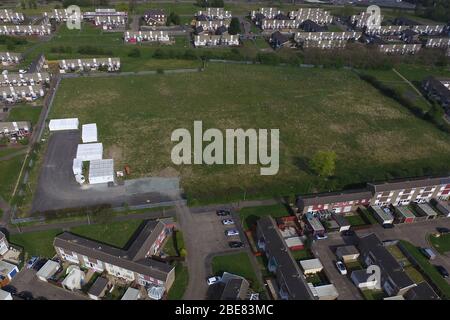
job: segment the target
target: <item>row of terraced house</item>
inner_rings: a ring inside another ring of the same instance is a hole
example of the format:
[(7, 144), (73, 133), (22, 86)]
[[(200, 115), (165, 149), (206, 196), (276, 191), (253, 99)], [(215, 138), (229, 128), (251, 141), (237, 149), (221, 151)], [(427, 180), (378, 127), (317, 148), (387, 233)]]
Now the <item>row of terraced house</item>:
[(442, 177), (431, 177), (412, 179), (403, 179), (390, 182), (368, 183), (365, 189), (357, 190), (351, 190), (343, 192), (317, 194), (302, 196), (298, 196), (296, 203), (299, 213), (304, 214), (317, 212), (323, 210), (328, 210), (332, 212), (345, 214), (356, 211), (359, 206), (377, 206), (382, 207), (391, 206), (403, 206), (412, 203), (426, 203), (434, 199), (444, 202), (449, 200), (450, 194), (450, 176)]

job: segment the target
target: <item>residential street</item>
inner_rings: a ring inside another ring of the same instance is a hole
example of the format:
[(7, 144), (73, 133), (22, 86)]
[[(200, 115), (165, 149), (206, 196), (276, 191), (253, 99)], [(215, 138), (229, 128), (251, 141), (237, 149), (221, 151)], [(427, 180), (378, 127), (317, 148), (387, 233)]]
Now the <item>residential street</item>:
[[(385, 229), (378, 225), (372, 227), (371, 229), (358, 232), (358, 235), (364, 235), (372, 232), (376, 234), (382, 241), (399, 239), (408, 241), (418, 247), (428, 247), (432, 248), (431, 244), (429, 244), (426, 238), (429, 233), (436, 232), (436, 227), (441, 227), (450, 228), (450, 218), (441, 218), (417, 223), (396, 225), (393, 229)], [(432, 250), (438, 255), (431, 263), (434, 265), (439, 265), (443, 266), (448, 270), (450, 270), (450, 254), (448, 253), (444, 255), (439, 254), (435, 249)], [(450, 283), (450, 278), (446, 281)]]

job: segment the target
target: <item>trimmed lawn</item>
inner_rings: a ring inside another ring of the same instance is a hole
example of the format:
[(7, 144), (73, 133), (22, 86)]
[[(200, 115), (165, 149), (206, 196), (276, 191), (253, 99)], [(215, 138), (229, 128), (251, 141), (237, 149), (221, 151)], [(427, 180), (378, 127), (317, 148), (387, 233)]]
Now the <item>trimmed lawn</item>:
[(291, 251), (291, 253), (293, 257), (297, 262), (301, 260), (313, 259), (314, 257), (311, 251), (310, 250), (305, 248), (306, 249), (301, 250)]
[[(121, 248), (125, 246), (142, 222), (142, 220), (128, 220), (130, 221), (113, 222), (106, 224), (85, 225), (73, 228), (69, 231), (75, 234)], [(29, 255), (37, 255), (48, 258), (52, 257), (55, 253), (53, 246), (54, 237), (62, 232), (61, 228), (52, 230), (35, 232), (11, 235), (10, 242), (22, 246)]]
[(172, 236), (168, 239), (167, 240), (163, 249), (163, 250), (167, 255), (172, 256), (177, 256), (181, 253), (180, 252), (184, 247), (184, 241), (182, 232), (178, 230), (176, 230)]
[(3, 157), (13, 154), (20, 151), (21, 150), (25, 148), (26, 147), (7, 147), (5, 148), (0, 148), (0, 158)]
[(38, 122), (39, 118), (42, 108), (41, 106), (30, 106), (23, 105), (19, 106), (16, 106), (12, 108), (7, 119), (7, 121), (30, 121), (33, 126)]
[(253, 227), (260, 218), (266, 216), (272, 216), (273, 218), (287, 216), (289, 215), (289, 213), (284, 205), (280, 204), (275, 205), (254, 207), (250, 207), (244, 208), (239, 211), (239, 215), (241, 219), (244, 229), (247, 230)]
[(49, 258), (53, 257), (56, 253), (54, 249), (53, 244), (54, 237), (63, 231), (60, 229), (55, 229), (53, 230), (43, 231), (11, 235), (10, 242), (19, 246), (23, 247), (28, 257), (33, 256), (39, 256)]
[(435, 237), (433, 234), (429, 236), (429, 240), (433, 246), (439, 253), (444, 254), (450, 251), (450, 234), (445, 234), (438, 237)]
[(381, 290), (362, 290), (363, 297), (367, 300), (382, 300), (384, 297), (385, 296), (383, 291)]
[(421, 282), (425, 281), (424, 277), (422, 275), (414, 266), (410, 265), (404, 268), (406, 274), (417, 284), (421, 283)]
[(365, 220), (358, 214), (357, 214), (350, 216), (346, 216), (347, 221), (349, 222), (351, 226), (358, 226), (365, 225), (367, 224)]
[(0, 161), (0, 194), (6, 201), (10, 201), (19, 173), (21, 169), (24, 158), (24, 155), (20, 155), (8, 160), (4, 160)]
[(103, 242), (116, 247), (121, 248), (125, 247), (125, 246), (139, 227), (142, 224), (143, 220), (129, 220), (127, 221), (112, 222), (105, 224), (101, 224), (89, 225), (72, 228), (71, 231), (75, 234), (94, 240)]
[(360, 213), (362, 218), (368, 223), (372, 225), (374, 225), (378, 224), (378, 222), (374, 217), (373, 215), (368, 209), (360, 207), (359, 210)]
[(188, 270), (186, 266), (185, 266), (183, 262), (177, 262), (175, 269), (175, 280), (171, 288), (168, 293), (168, 299), (171, 300), (181, 300), (188, 285), (189, 277)]
[(247, 253), (239, 253), (235, 254), (217, 256), (212, 259), (212, 271), (214, 275), (221, 276), (225, 272), (235, 274), (243, 277), (249, 281), (251, 286), (254, 290), (259, 292), (262, 291), (262, 287), (257, 278)]
[[(190, 204), (221, 203), (246, 199), (263, 198), (341, 189), (345, 186), (362, 182), (428, 174), (447, 174), (450, 169), (450, 136), (426, 121), (418, 119), (403, 107), (380, 93), (349, 70), (303, 69), (257, 65), (236, 65), (209, 63), (206, 71), (197, 73), (119, 77), (64, 79), (55, 99), (50, 118), (78, 117), (82, 123), (97, 122), (100, 137), (105, 147), (105, 156), (112, 156), (118, 167), (128, 164), (132, 167), (132, 177), (167, 175), (180, 176)], [(181, 127), (192, 131), (194, 120), (203, 120), (203, 129), (216, 128), (222, 131), (229, 128), (280, 128), (280, 170), (276, 176), (260, 176), (259, 165), (173, 165), (170, 152), (175, 145), (171, 140), (172, 131)], [(311, 172), (308, 165), (309, 158), (319, 150), (333, 150), (337, 155), (335, 178), (324, 181)]]
[(444, 278), (440, 274), (436, 269), (422, 253), (419, 249), (412, 244), (406, 241), (401, 240), (401, 242), (411, 255), (414, 257), (423, 273), (427, 275), (439, 290), (444, 298), (449, 299), (450, 297), (450, 286)]

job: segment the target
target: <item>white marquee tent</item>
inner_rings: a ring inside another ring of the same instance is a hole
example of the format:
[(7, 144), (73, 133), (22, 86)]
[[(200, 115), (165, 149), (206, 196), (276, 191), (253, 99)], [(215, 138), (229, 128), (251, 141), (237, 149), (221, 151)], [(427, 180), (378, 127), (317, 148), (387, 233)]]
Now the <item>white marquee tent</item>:
[(82, 125), (82, 139), (83, 143), (97, 142), (98, 139), (97, 134), (97, 125), (94, 123), (90, 124), (88, 124)]
[(77, 130), (79, 126), (79, 122), (78, 118), (66, 118), (64, 119), (54, 119), (50, 120), (49, 125), (50, 132), (51, 131), (72, 130)]
[(101, 160), (103, 156), (103, 147), (102, 143), (91, 143), (87, 144), (80, 144), (78, 145), (76, 158), (81, 160), (84, 161)]
[(114, 163), (113, 159), (104, 159), (102, 160), (94, 160), (90, 161), (89, 174), (89, 184), (98, 184), (103, 183), (114, 182)]
[(73, 174), (76, 175), (80, 175), (82, 174), (82, 170), (83, 162), (81, 159), (75, 158), (73, 161)]

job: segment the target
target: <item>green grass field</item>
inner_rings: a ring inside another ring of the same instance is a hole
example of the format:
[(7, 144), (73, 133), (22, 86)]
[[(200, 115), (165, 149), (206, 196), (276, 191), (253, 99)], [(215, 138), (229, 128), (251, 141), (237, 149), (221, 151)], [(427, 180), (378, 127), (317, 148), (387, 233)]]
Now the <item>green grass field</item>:
[(53, 245), (54, 237), (62, 232), (60, 228), (47, 231), (43, 231), (11, 235), (10, 242), (23, 247), (28, 257), (33, 256), (38, 256), (50, 258), (55, 255), (55, 251)]
[(24, 159), (24, 155), (20, 155), (8, 160), (4, 160), (0, 161), (0, 175), (1, 179), (0, 188), (0, 195), (7, 201), (11, 200), (12, 193), (14, 189), (17, 179), (19, 173)]
[[(397, 177), (447, 173), (450, 168), (450, 138), (431, 124), (418, 119), (397, 103), (385, 97), (350, 71), (343, 70), (303, 69), (284, 67), (230, 65), (209, 63), (207, 71), (200, 73), (102, 78), (65, 79), (57, 94), (50, 118), (67, 117), (78, 117), (82, 123), (96, 122), (99, 129), (99, 138), (105, 145), (105, 156), (113, 157), (118, 167), (126, 163), (131, 166), (134, 177), (147, 176), (180, 176), (191, 203), (224, 201), (242, 199), (244, 194), (249, 198), (312, 192), (341, 188), (345, 185)], [(175, 166), (170, 159), (171, 149), (175, 144), (170, 141), (171, 133), (176, 128), (192, 129), (194, 120), (203, 120), (203, 128), (280, 128), (280, 170), (276, 176), (259, 176), (259, 166), (250, 165)], [(320, 150), (334, 150), (337, 154), (336, 177), (326, 183), (311, 173), (307, 165), (311, 155)]]
[(42, 108), (41, 106), (35, 106), (21, 105), (15, 107), (11, 109), (10, 113), (8, 116), (7, 121), (30, 121), (32, 125), (34, 125), (38, 122), (39, 118)]
[(189, 277), (189, 275), (187, 267), (181, 262), (177, 262), (175, 269), (175, 280), (173, 284), (168, 293), (168, 299), (171, 300), (181, 300), (188, 285)]
[[(69, 231), (75, 234), (121, 248), (125, 246), (139, 226), (142, 222), (142, 220), (130, 220), (126, 221), (114, 222), (102, 224), (86, 225), (72, 228)], [(53, 246), (54, 237), (63, 231), (60, 229), (53, 229), (51, 230), (11, 235), (10, 242), (23, 247), (28, 256), (33, 256), (35, 255), (49, 258), (54, 256), (55, 252)]]
[(434, 234), (429, 236), (429, 240), (433, 246), (439, 253), (444, 254), (450, 251), (450, 234), (445, 234), (435, 238)]
[(247, 253), (238, 253), (236, 254), (218, 256), (214, 257), (212, 261), (212, 271), (214, 275), (222, 276), (223, 272), (226, 272), (238, 275), (243, 277), (249, 281), (251, 286), (254, 290), (258, 292), (262, 290), (261, 285), (258, 280)]

